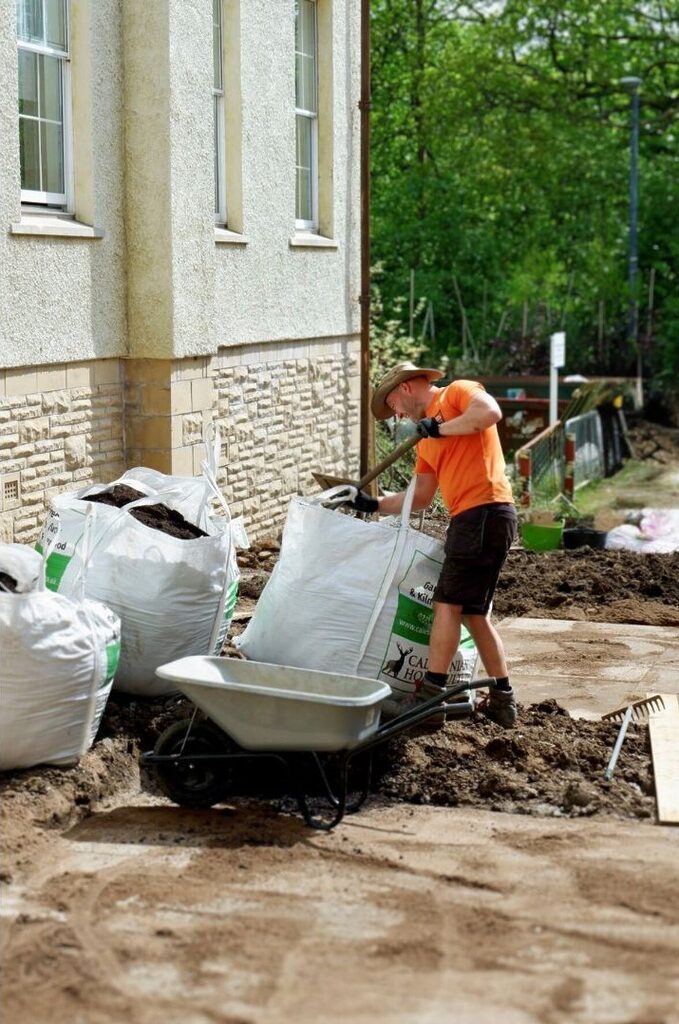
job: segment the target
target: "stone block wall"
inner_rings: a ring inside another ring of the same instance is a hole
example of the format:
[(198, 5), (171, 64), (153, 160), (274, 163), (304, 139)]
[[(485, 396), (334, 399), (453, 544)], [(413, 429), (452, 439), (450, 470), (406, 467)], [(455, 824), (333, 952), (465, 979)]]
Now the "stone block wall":
[(39, 534), (52, 495), (112, 480), (132, 466), (144, 465), (175, 475), (199, 475), (205, 454), (203, 439), (213, 419), (221, 432), (220, 484), (233, 515), (243, 515), (251, 540), (276, 533), (282, 525), (290, 496), (314, 491), (313, 470), (356, 476), (358, 472), (360, 375), (358, 337), (250, 344), (222, 349), (217, 355), (180, 360), (116, 359), (0, 371), (0, 540), (33, 543)]
[(0, 540), (33, 543), (38, 536), (51, 496), (62, 491), (81, 488), (98, 481), (120, 475), (124, 468), (123, 395), (121, 362), (116, 359), (33, 368), (0, 369)]
[(243, 515), (251, 538), (274, 534), (282, 525), (290, 497), (298, 493), (311, 493), (317, 488), (311, 472), (319, 470), (340, 475), (358, 474), (360, 381), (359, 338), (333, 338), (301, 343), (272, 343), (224, 349), (213, 360), (216, 401), (216, 417), (222, 433), (222, 459), (219, 479), (233, 515)]

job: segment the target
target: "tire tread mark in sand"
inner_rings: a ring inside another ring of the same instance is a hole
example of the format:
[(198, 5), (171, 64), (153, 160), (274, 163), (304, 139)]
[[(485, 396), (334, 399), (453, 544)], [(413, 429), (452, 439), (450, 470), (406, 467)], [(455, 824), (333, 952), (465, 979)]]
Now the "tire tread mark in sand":
[[(386, 869), (422, 879), (427, 879), (440, 883), (447, 883), (459, 885), (465, 888), (501, 895), (506, 895), (506, 888), (498, 886), (459, 874), (454, 874), (419, 868), (413, 868), (410, 863), (397, 863), (387, 856), (361, 854), (360, 858), (362, 866), (368, 866), (379, 869)], [(344, 862), (352, 857), (351, 851), (345, 852), (341, 850), (326, 851), (322, 850), (323, 859), (330, 859)]]

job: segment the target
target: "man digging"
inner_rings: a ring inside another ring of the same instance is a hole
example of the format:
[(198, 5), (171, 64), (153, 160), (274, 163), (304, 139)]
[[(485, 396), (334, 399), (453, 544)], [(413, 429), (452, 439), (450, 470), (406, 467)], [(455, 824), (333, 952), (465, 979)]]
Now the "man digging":
[[(490, 606), (502, 566), (516, 534), (517, 518), (496, 425), (503, 415), (497, 403), (478, 382), (458, 379), (442, 389), (432, 384), (444, 374), (403, 361), (384, 375), (373, 395), (371, 407), (376, 420), (407, 417), (416, 423), (418, 434), (414, 512), (429, 507), (438, 488), (451, 517), (445, 544), (445, 559), (433, 598), (434, 614), (429, 646), (428, 669), (416, 697), (419, 702), (430, 699), (446, 687), (451, 661), (459, 647), (462, 621), (471, 635), (487, 674), (497, 679), (497, 689), (490, 690), (482, 709), (489, 718), (508, 729), (514, 725), (517, 713), (515, 695), (510, 685), (503, 644), (490, 619)], [(399, 514), (406, 492), (374, 498), (360, 491), (350, 506), (362, 513)]]

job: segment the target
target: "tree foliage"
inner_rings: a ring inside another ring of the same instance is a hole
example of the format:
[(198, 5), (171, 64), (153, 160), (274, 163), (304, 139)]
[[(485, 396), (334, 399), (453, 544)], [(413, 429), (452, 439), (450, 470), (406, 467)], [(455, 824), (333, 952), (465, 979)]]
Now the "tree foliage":
[[(373, 199), (373, 253), (384, 269), (381, 284), (386, 319), (394, 320), (398, 303), (408, 293), (410, 270), (415, 270), (416, 295), (433, 303), (437, 337), (428, 358), (452, 357), (460, 369), (538, 373), (546, 370), (549, 332), (566, 328), (568, 371), (630, 373), (636, 362), (636, 345), (628, 340), (628, 266), (630, 99), (619, 80), (632, 74), (642, 79), (639, 174), (639, 339), (645, 363), (655, 375), (673, 378), (679, 364), (679, 240), (675, 228), (679, 203), (679, 164), (676, 136), (679, 113), (679, 9), (675, 0), (505, 0), (499, 3), (459, 3), (454, 0), (373, 0)], [(654, 289), (652, 317), (648, 301), (652, 269)]]

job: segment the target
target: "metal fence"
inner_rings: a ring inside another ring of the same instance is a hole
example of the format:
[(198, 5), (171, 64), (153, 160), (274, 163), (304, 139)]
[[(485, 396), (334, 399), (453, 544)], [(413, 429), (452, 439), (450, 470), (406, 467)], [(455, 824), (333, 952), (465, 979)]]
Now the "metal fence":
[(571, 418), (564, 423), (565, 435), (574, 434), (575, 448), (574, 473), (574, 489), (590, 481), (603, 478), (605, 474), (605, 460), (604, 439), (601, 419), (598, 411), (594, 410)]
[(518, 451), (515, 458), (518, 476), (520, 505), (527, 509), (534, 503), (547, 502), (562, 494), (571, 499), (577, 488), (590, 481), (603, 478), (606, 474), (606, 456), (604, 435), (601, 418), (597, 410), (593, 410), (570, 418), (563, 423), (559, 421), (539, 433)]

